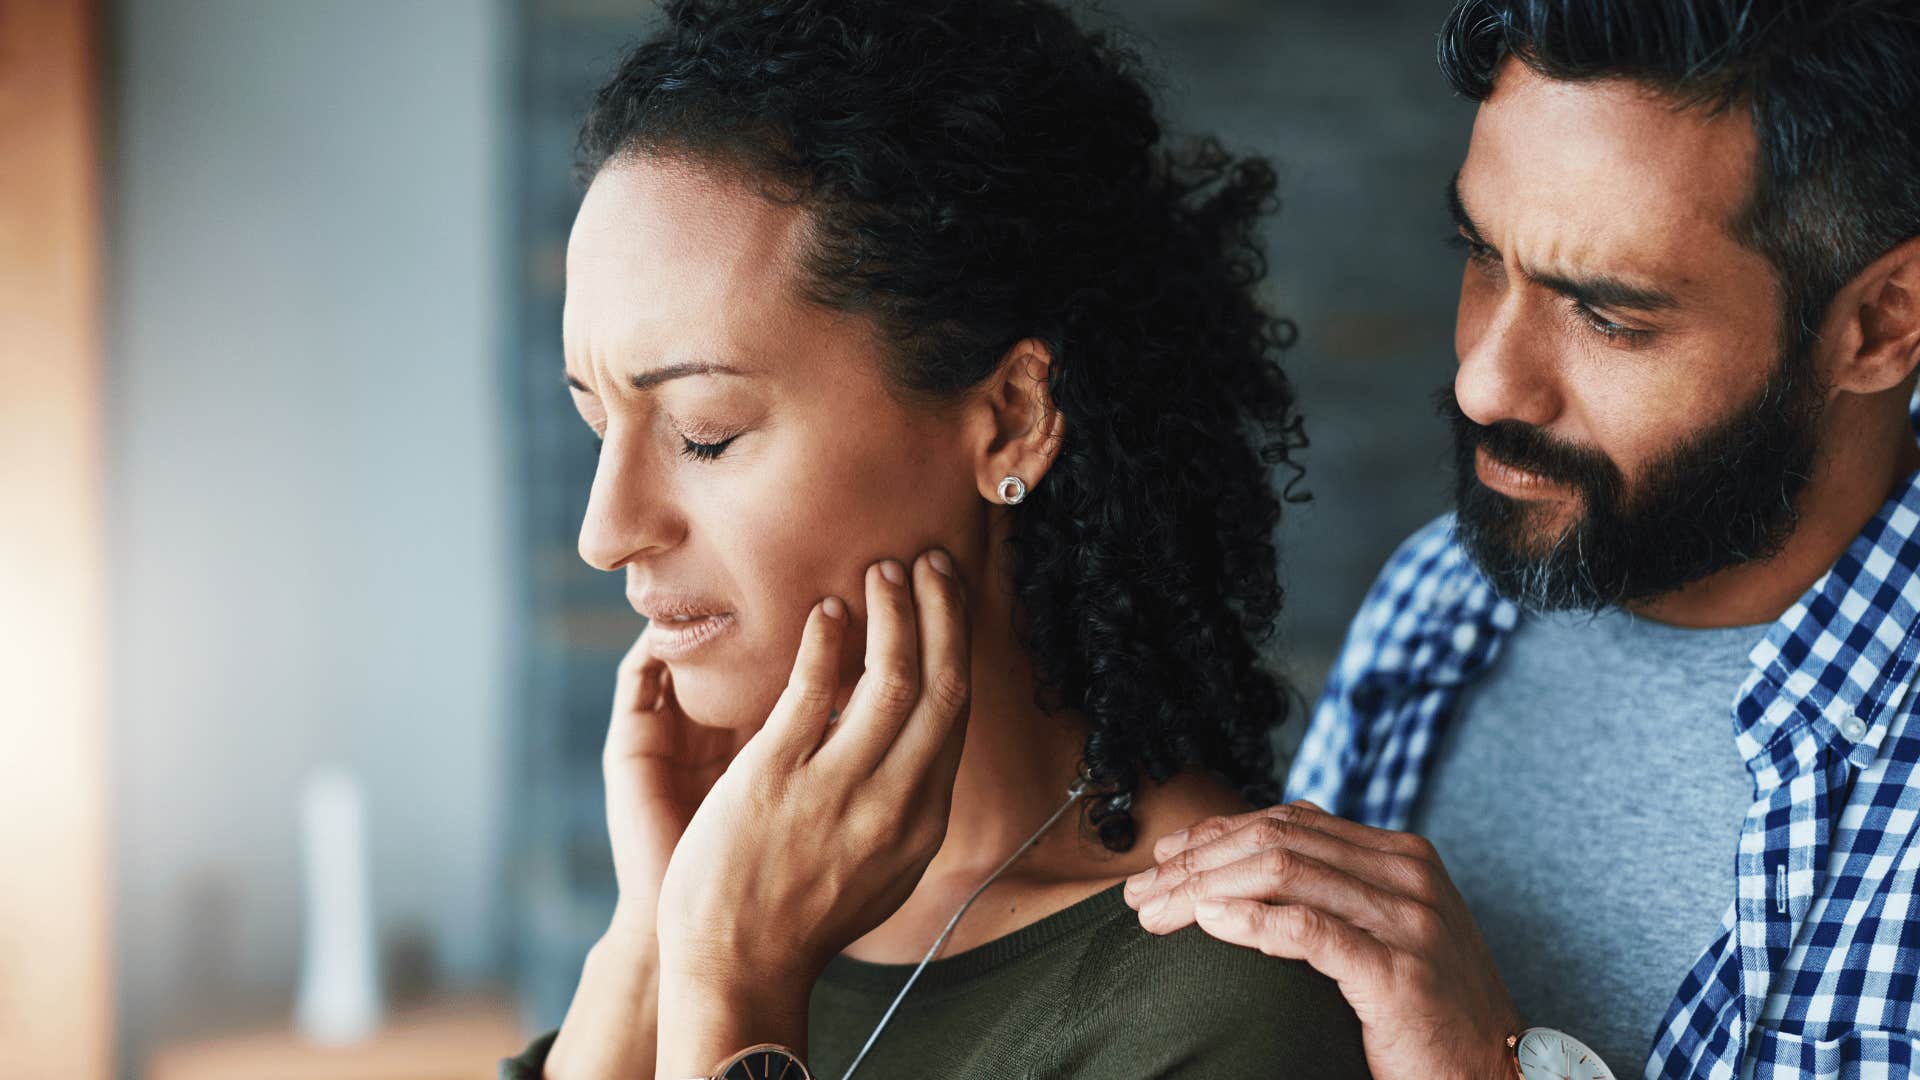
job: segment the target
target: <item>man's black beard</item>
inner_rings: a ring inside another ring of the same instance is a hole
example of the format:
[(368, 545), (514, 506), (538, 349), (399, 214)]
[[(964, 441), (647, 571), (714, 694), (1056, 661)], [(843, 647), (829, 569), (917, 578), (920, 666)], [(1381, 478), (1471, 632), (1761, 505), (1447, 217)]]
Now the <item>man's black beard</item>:
[[(1777, 555), (1798, 524), (1796, 498), (1808, 480), (1815, 455), (1822, 394), (1805, 359), (1788, 352), (1759, 394), (1732, 415), (1655, 458), (1631, 493), (1613, 461), (1596, 450), (1568, 444), (1531, 425), (1509, 420), (1482, 427), (1462, 414), (1450, 384), (1435, 399), (1456, 435), (1456, 535), (1496, 591), (1528, 611), (1595, 610), (1652, 599), (1728, 567)], [(1476, 475), (1475, 455), (1481, 447), (1495, 460), (1562, 484), (1578, 496), (1580, 516), (1554, 537), (1541, 533), (1554, 504), (1521, 502), (1487, 488)]]

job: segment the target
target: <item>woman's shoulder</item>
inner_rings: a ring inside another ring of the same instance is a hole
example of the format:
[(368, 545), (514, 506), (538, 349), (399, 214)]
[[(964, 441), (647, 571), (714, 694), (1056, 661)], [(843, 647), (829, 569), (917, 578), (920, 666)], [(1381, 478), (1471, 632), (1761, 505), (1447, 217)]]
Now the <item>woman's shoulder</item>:
[(1358, 1021), (1334, 982), (1300, 961), (1273, 958), (1251, 949), (1218, 941), (1193, 924), (1163, 937), (1146, 932), (1129, 908), (1106, 921), (1089, 937), (1073, 977), (1074, 992), (1056, 1043), (1064, 1058), (1036, 1076), (1102, 1075), (1293, 1078), (1340, 1080), (1367, 1077)]

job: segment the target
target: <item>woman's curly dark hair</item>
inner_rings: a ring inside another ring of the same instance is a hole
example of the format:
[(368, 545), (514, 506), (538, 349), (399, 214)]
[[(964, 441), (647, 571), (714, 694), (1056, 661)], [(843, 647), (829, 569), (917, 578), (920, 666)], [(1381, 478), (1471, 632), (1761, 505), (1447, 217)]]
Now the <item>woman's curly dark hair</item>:
[(1274, 533), (1282, 512), (1273, 469), (1288, 468), (1287, 500), (1300, 471), (1290, 455), (1305, 444), (1290, 384), (1275, 359), (1292, 341), (1293, 325), (1263, 311), (1254, 290), (1267, 271), (1257, 221), (1276, 204), (1274, 170), (1262, 159), (1233, 157), (1211, 139), (1166, 146), (1137, 54), (1110, 34), (1091, 32), (1046, 0), (677, 0), (666, 5), (666, 27), (631, 50), (595, 96), (579, 137), (582, 179), (627, 154), (684, 156), (736, 168), (809, 211), (814, 234), (803, 286), (813, 302), (867, 317), (891, 346), (893, 383), (906, 395), (938, 400), (979, 384), (1023, 338), (1044, 341), (1053, 356), (1048, 385), (1066, 426), (1057, 461), (1014, 513), (1012, 572), (1043, 709), (1075, 708), (1091, 723), (1082, 764), (1102, 792), (1085, 810), (1107, 848), (1124, 852), (1135, 842), (1129, 805), (1142, 773), (1158, 782), (1195, 763), (1222, 775), (1256, 804), (1278, 799), (1270, 734), (1290, 713), (1289, 690), (1258, 654), (1282, 607)]

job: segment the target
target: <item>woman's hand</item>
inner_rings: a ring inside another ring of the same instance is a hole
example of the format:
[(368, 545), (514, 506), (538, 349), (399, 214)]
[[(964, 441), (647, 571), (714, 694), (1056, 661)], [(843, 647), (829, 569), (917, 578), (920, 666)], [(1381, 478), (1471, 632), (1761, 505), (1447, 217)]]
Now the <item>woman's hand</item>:
[(616, 910), (608, 931), (589, 953), (576, 992), (543, 1069), (549, 1080), (616, 1080), (649, 1074), (657, 1058), (658, 953), (657, 902), (670, 859), (695, 811), (749, 737), (743, 732), (693, 724), (674, 701), (669, 670), (648, 652), (648, 636), (643, 632), (620, 662), (602, 760), (609, 834), (618, 890)]
[(691, 819), (721, 775), (750, 738), (750, 732), (695, 724), (682, 712), (672, 692), (671, 671), (649, 653), (647, 635), (643, 632), (619, 664), (613, 709), (602, 760), (608, 827), (618, 893), (615, 929), (647, 939), (655, 934), (657, 903), (671, 857)]
[(934, 550), (906, 568), (890, 560), (868, 569), (866, 667), (837, 723), (832, 710), (848, 614), (836, 597), (814, 606), (787, 687), (764, 727), (746, 744), (702, 802), (673, 853), (657, 910), (661, 948), (660, 1077), (699, 1076), (729, 1052), (766, 1040), (804, 1049), (806, 1010), (814, 979), (830, 958), (892, 914), (910, 894), (944, 840), (971, 692), (964, 593), (947, 555)]

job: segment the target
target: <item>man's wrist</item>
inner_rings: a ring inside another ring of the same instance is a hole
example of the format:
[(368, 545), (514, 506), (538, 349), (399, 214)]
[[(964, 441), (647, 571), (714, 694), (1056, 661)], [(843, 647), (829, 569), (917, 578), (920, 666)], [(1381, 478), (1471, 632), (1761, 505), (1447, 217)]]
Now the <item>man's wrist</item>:
[(1519, 1035), (1523, 1029), (1516, 1024), (1502, 1040), (1495, 1067), (1487, 1075), (1493, 1080), (1525, 1080), (1519, 1064), (1517, 1046)]
[(1520, 1037), (1527, 1028), (1526, 1022), (1509, 1000), (1505, 1008), (1501, 1010), (1499, 1042), (1494, 1070), (1490, 1075), (1499, 1080), (1523, 1080), (1523, 1074), (1519, 1064), (1517, 1044)]

